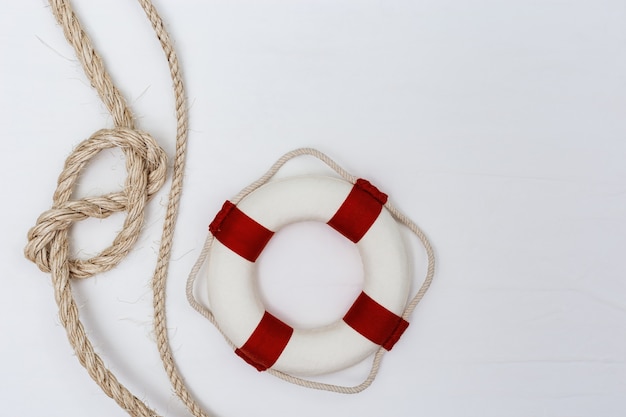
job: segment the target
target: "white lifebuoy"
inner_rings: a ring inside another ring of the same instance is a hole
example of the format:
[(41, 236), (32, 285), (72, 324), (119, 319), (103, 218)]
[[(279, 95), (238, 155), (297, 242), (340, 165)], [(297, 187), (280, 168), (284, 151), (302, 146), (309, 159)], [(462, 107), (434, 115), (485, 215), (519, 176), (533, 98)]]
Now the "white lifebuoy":
[[(297, 375), (315, 375), (336, 371), (358, 363), (382, 346), (389, 351), (409, 324), (401, 316), (406, 306), (411, 282), (406, 249), (396, 221), (384, 206), (387, 196), (366, 181), (359, 179), (355, 184), (336, 178), (317, 176), (305, 176), (272, 181), (251, 192), (236, 205), (227, 201), (209, 228), (215, 239), (210, 251), (205, 284), (206, 299), (221, 330), (237, 348), (236, 353), (259, 370), (271, 368), (285, 373)], [(312, 220), (326, 223), (357, 244), (363, 263), (364, 278), (363, 290), (344, 317), (327, 326), (311, 329), (293, 328), (266, 311), (257, 290), (255, 268), (255, 261), (273, 234), (286, 224)]]

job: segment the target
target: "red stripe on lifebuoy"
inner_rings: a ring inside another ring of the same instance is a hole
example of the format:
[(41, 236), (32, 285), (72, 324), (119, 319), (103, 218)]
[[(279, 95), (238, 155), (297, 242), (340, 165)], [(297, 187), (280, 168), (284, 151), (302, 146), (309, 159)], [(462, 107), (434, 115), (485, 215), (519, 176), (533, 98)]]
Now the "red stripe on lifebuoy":
[(387, 195), (381, 192), (369, 182), (363, 179), (358, 179), (347, 197), (333, 217), (326, 223), (335, 229), (352, 241), (356, 243), (362, 238), (376, 220), (387, 200)]
[(226, 201), (223, 206), (209, 226), (209, 230), (215, 237), (219, 241), (227, 247), (244, 258), (252, 262), (256, 260), (274, 233), (248, 216), (240, 210), (231, 201)]
[(236, 354), (260, 371), (264, 371), (272, 366), (279, 357), (290, 339), (294, 329), (266, 311), (253, 333), (241, 348), (235, 350)]
[(388, 310), (370, 297), (364, 292), (362, 292), (346, 314), (343, 319), (347, 324), (359, 333), (374, 343), (379, 345), (387, 350), (391, 350), (394, 345), (409, 325), (409, 323), (401, 317)]

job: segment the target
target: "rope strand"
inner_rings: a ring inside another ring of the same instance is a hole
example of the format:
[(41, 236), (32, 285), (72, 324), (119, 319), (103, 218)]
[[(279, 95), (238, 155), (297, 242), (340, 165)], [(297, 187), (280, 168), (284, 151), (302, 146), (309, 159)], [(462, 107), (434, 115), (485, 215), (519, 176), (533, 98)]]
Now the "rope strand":
[[(136, 130), (134, 119), (125, 99), (105, 69), (103, 62), (74, 12), (68, 0), (49, 0), (52, 12), (61, 27), (68, 42), (72, 45), (86, 75), (113, 118), (115, 128), (100, 130), (79, 145), (67, 159), (54, 194), (52, 208), (42, 214), (29, 232), (25, 253), (26, 257), (37, 264), (42, 271), (51, 273), (60, 320), (79, 361), (104, 392), (132, 416), (153, 417), (158, 415), (119, 382), (95, 351), (80, 320), (79, 311), (72, 293), (70, 281), (74, 278), (86, 278), (111, 269), (123, 259), (137, 240), (143, 224), (146, 203), (165, 183), (167, 166), (165, 153), (149, 134)], [(154, 324), (158, 348), (165, 368), (176, 393), (195, 417), (207, 417), (188, 392), (176, 368), (169, 345), (165, 316), (165, 283), (171, 252), (173, 235), (181, 194), (187, 142), (188, 119), (184, 87), (177, 57), (170, 38), (156, 9), (149, 0), (138, 0), (151, 24), (164, 52), (169, 66), (175, 100), (176, 130), (176, 145), (172, 183), (164, 222), (159, 255), (153, 278), (155, 320)], [(123, 191), (98, 197), (70, 200), (73, 188), (82, 169), (100, 150), (119, 146), (125, 154), (128, 174)], [(128, 212), (123, 228), (110, 246), (97, 255), (87, 260), (69, 259), (68, 229), (73, 223), (90, 217), (105, 218), (120, 210)]]

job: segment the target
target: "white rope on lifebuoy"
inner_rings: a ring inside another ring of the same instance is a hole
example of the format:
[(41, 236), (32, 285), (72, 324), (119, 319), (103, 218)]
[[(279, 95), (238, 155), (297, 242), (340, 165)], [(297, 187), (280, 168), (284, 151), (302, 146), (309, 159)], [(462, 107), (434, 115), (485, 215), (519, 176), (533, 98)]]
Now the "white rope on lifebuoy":
[[(216, 326), (239, 355), (259, 370), (265, 370), (287, 381), (307, 387), (345, 393), (360, 392), (371, 384), (377, 373), (382, 355), (393, 346), (408, 325), (407, 319), (430, 285), (434, 272), (434, 254), (426, 237), (416, 225), (387, 201), (387, 196), (366, 181), (350, 175), (324, 154), (313, 149), (304, 148), (287, 153), (261, 178), (227, 202), (211, 224), (209, 237), (188, 279), (187, 294), (190, 304)], [(288, 224), (308, 220), (325, 222), (357, 244), (364, 266), (364, 290), (343, 318), (328, 326), (314, 329), (295, 329), (267, 312), (256, 289), (254, 262), (275, 231)], [(415, 296), (407, 303), (411, 280), (404, 244), (398, 229), (398, 223), (407, 226), (423, 242), (428, 258), (428, 267), (426, 278)], [(311, 176), (269, 181), (287, 161), (299, 155), (312, 155), (323, 161), (345, 179)], [(356, 387), (346, 387), (307, 380), (293, 375), (315, 375), (347, 368), (375, 352), (372, 368), (366, 380)], [(195, 286), (196, 275), (208, 259), (206, 280)], [(196, 298), (196, 294), (203, 300), (201, 304)]]

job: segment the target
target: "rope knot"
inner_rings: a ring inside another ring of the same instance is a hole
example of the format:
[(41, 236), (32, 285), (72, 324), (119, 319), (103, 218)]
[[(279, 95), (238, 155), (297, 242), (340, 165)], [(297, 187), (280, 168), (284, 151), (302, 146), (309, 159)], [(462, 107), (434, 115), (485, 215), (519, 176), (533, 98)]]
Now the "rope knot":
[[(38, 265), (43, 272), (50, 272), (53, 268), (68, 267), (71, 278), (86, 278), (111, 269), (124, 258), (138, 238), (143, 222), (146, 202), (164, 185), (167, 172), (167, 157), (163, 150), (149, 134), (125, 127), (117, 127), (113, 129), (101, 129), (78, 145), (65, 161), (65, 166), (59, 177), (51, 208), (40, 215), (35, 226), (28, 231), (28, 242), (25, 248), (25, 256)], [(127, 176), (124, 189), (120, 192), (111, 193), (101, 196), (70, 200), (74, 186), (81, 172), (87, 163), (102, 150), (115, 147), (121, 148), (126, 158)], [(123, 227), (110, 246), (106, 248), (99, 254), (87, 260), (68, 259), (68, 232), (72, 224), (90, 217), (105, 218), (116, 212), (128, 211)]]

